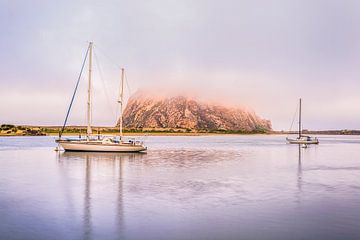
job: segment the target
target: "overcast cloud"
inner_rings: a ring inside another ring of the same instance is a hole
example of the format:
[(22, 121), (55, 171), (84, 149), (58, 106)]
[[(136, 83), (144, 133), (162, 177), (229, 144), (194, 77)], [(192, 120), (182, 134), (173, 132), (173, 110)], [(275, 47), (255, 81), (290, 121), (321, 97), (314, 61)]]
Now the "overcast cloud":
[[(115, 121), (116, 113), (114, 101), (116, 97), (120, 70), (115, 66), (125, 66), (131, 92), (148, 88), (177, 89), (190, 92), (202, 98), (231, 105), (251, 107), (258, 115), (271, 120), (276, 130), (289, 129), (299, 96), (304, 99), (304, 128), (315, 129), (359, 129), (360, 115), (360, 1), (306, 0), (301, 1), (281, 0), (270, 0), (176, 1), (172, 0), (122, 1), (12, 1), (0, 0), (0, 122), (20, 124), (37, 124), (60, 125), (63, 120), (88, 42), (93, 41), (101, 68), (95, 74), (95, 83), (94, 123), (100, 125), (112, 125)], [(83, 80), (71, 119), (70, 124), (81, 124), (85, 118), (84, 90), (87, 82)], [(105, 91), (101, 78), (106, 83)], [(108, 92), (108, 100), (105, 95), (101, 92)]]

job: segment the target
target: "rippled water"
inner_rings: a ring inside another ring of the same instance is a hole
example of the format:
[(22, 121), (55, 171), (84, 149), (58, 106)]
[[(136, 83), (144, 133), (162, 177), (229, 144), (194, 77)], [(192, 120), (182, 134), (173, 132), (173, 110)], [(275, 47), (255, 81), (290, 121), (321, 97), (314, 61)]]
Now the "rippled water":
[(148, 137), (147, 142), (149, 151), (145, 154), (85, 153), (55, 152), (53, 137), (0, 137), (0, 239), (360, 239), (360, 137), (338, 137), (324, 136), (320, 138), (321, 145), (302, 149), (295, 145), (285, 145), (284, 136), (254, 136)]

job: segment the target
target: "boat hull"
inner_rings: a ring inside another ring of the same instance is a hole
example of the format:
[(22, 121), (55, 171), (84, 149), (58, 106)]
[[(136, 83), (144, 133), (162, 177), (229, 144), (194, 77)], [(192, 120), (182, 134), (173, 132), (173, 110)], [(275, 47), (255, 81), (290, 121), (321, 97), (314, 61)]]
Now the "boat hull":
[(319, 143), (318, 139), (309, 140), (299, 139), (288, 139), (287, 137), (287, 142), (290, 144), (319, 144)]
[(139, 152), (146, 151), (147, 148), (145, 146), (138, 144), (104, 144), (100, 142), (74, 141), (68, 141), (58, 140), (57, 142), (59, 143), (62, 148), (66, 151), (70, 151), (91, 152)]

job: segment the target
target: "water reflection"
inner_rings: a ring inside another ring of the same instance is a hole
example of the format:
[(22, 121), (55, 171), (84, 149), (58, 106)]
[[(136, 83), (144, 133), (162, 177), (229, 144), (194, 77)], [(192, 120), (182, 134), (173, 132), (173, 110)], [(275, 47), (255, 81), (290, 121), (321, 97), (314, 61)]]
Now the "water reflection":
[(91, 204), (90, 200), (91, 194), (91, 162), (88, 155), (85, 156), (86, 159), (85, 176), (84, 201), (84, 212), (83, 216), (84, 224), (84, 238), (86, 239), (90, 239), (91, 235)]
[(103, 152), (63, 152), (59, 154), (59, 161), (66, 161), (81, 160), (85, 160), (89, 159), (93, 161), (112, 161), (131, 160), (135, 160), (143, 158), (143, 156), (147, 154), (145, 153), (123, 153)]
[[(73, 169), (80, 165), (80, 171), (83, 170), (84, 181), (83, 192), (83, 215), (82, 219), (83, 227), (83, 235), (84, 239), (90, 239), (94, 238), (93, 228), (93, 219), (92, 212), (95, 207), (92, 203), (92, 199), (98, 198), (99, 191), (96, 188), (96, 182), (99, 182), (101, 177), (96, 174), (100, 169), (103, 173), (105, 166), (105, 172), (110, 173), (111, 180), (113, 189), (106, 189), (110, 192), (114, 193), (116, 197), (115, 203), (116, 205), (113, 209), (118, 210), (115, 214), (115, 228), (118, 232), (114, 233), (121, 239), (123, 234), (124, 224), (124, 216), (123, 183), (124, 167), (123, 165), (130, 161), (143, 159), (144, 153), (121, 153), (81, 152), (65, 152), (59, 154), (57, 157), (60, 165), (69, 175), (74, 174)], [(71, 168), (67, 168), (70, 164)], [(94, 183), (94, 190), (92, 185)], [(69, 199), (73, 199), (70, 196)]]
[(61, 153), (55, 158), (52, 138), (47, 138), (48, 143), (42, 147), (33, 147), (34, 143), (38, 144), (38, 138), (6, 138), (5, 147), (16, 145), (9, 150), (4, 150), (0, 142), (0, 239), (57, 239), (242, 239), (360, 239), (360, 160), (359, 146), (347, 140), (325, 141), (320, 145), (305, 149), (283, 144), (283, 137), (271, 136), (253, 136), (165, 137), (153, 137), (148, 155), (103, 153)]
[(302, 149), (301, 145), (298, 145), (298, 163), (297, 180), (297, 184), (300, 195), (302, 192), (302, 153)]

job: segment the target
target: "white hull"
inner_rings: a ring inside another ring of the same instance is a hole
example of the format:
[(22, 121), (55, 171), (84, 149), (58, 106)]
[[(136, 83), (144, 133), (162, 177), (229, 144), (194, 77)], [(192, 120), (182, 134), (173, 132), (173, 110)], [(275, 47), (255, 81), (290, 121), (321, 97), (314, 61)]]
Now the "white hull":
[(121, 143), (117, 143), (105, 144), (100, 141), (75, 141), (59, 140), (57, 141), (65, 151), (76, 151), (97, 152), (139, 152), (144, 151), (148, 148), (140, 144)]
[(289, 144), (319, 144), (319, 143), (318, 139), (307, 140), (301, 139), (291, 139), (287, 138), (286, 140), (287, 140)]

